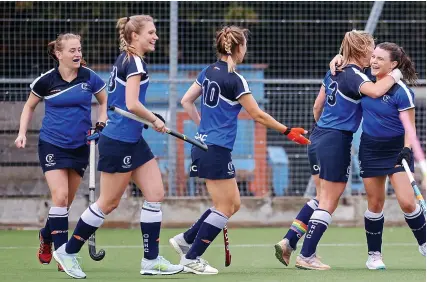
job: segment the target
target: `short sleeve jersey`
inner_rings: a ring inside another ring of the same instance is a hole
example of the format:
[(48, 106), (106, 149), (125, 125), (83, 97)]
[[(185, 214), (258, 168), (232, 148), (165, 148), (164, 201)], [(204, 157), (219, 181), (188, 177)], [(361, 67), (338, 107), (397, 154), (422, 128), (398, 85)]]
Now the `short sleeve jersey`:
[(203, 69), (197, 78), (196, 83), (202, 87), (201, 108), (201, 122), (195, 139), (201, 140), (209, 145), (215, 145), (227, 148), (232, 150), (236, 139), (238, 115), (242, 107), (238, 100), (241, 96), (251, 93), (247, 82), (243, 76), (236, 72), (229, 73), (226, 62), (220, 60), (215, 63)]
[[(121, 109), (128, 111), (126, 104), (126, 85), (129, 78), (133, 76), (140, 76), (139, 101), (145, 105), (146, 92), (149, 84), (149, 78), (145, 62), (140, 57), (133, 55), (127, 57), (125, 52), (121, 52), (112, 68), (107, 89), (108, 93), (108, 107), (115, 106)], [(108, 117), (107, 124), (102, 133), (103, 135), (116, 140), (133, 143), (138, 141), (141, 137), (143, 126), (140, 122), (135, 121), (114, 112), (115, 111), (107, 110)]]
[(40, 131), (40, 139), (59, 147), (73, 149), (81, 146), (86, 143), (86, 135), (91, 126), (91, 106), (92, 96), (98, 93), (104, 89), (106, 85), (102, 79), (93, 71), (87, 67), (81, 66), (78, 70), (77, 77), (70, 82), (64, 81), (56, 67), (38, 77), (30, 86), (32, 94), (44, 100), (45, 108), (45, 114)]
[(323, 128), (329, 128), (347, 131), (356, 132), (360, 124), (362, 116), (361, 101), (362, 95), (360, 92), (360, 88), (363, 83), (371, 81), (358, 66), (350, 64), (345, 67), (342, 71), (336, 73), (336, 75), (331, 75), (329, 70), (322, 83), (325, 88), (326, 98), (324, 105), (324, 109), (317, 125)]

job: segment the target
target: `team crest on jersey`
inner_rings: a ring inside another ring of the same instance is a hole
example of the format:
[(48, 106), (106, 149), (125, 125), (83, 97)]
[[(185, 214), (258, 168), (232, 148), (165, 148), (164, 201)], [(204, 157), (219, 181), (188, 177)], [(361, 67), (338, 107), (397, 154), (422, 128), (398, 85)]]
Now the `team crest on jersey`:
[(392, 98), (388, 95), (383, 95), (382, 100), (387, 103), (388, 103), (389, 99)]
[(81, 86), (82, 90), (86, 91), (90, 91), (90, 88), (88, 84), (86, 83), (82, 83)]

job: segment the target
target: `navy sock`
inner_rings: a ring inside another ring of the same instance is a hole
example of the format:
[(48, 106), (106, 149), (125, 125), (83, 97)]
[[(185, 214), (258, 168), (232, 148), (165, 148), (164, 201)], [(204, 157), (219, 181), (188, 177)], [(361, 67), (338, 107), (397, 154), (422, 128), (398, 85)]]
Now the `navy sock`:
[(59, 247), (67, 242), (68, 238), (68, 211), (67, 207), (51, 207), (49, 211), (49, 226), (51, 234), (52, 242), (53, 240), (55, 250), (59, 248)]
[(190, 249), (186, 255), (186, 259), (195, 259), (200, 256), (202, 256), (211, 243), (221, 231), (227, 223), (228, 217), (216, 210), (213, 210), (209, 216), (204, 220)]
[(426, 220), (422, 210), (418, 203), (414, 212), (408, 214), (404, 213), (405, 220), (412, 231), (419, 245), (426, 243)]
[(66, 245), (65, 251), (70, 254), (78, 253), (83, 245), (96, 230), (101, 226), (104, 221), (105, 215), (98, 206), (96, 202), (87, 208), (81, 216), (78, 222), (73, 234)]
[(162, 218), (161, 203), (157, 202), (149, 202), (145, 201), (141, 210), (140, 219), (140, 225), (143, 238), (144, 254), (144, 258), (147, 259), (152, 260), (157, 258), (159, 253), (159, 241), (161, 224)]
[(312, 199), (305, 204), (296, 217), (287, 233), (284, 238), (288, 239), (291, 247), (295, 250), (298, 242), (301, 237), (307, 232), (307, 227), (309, 220), (313, 213), (318, 207), (318, 202), (316, 199)]
[(185, 240), (188, 244), (192, 244), (193, 243), (200, 228), (205, 219), (209, 216), (214, 209), (213, 207), (208, 209), (207, 209), (197, 221), (185, 232), (184, 232), (183, 236)]
[(317, 246), (323, 234), (326, 230), (332, 219), (328, 211), (320, 209), (316, 209), (313, 213), (309, 221), (308, 229), (305, 237), (303, 245), (301, 251), (301, 255), (307, 258), (311, 256), (316, 253)]
[(365, 229), (367, 241), (368, 248), (368, 252), (381, 252), (382, 242), (382, 236), (384, 223), (384, 219), (383, 212), (378, 213), (374, 213), (368, 210), (366, 210), (364, 215)]
[(40, 233), (43, 238), (43, 239), (45, 243), (49, 243), (52, 242), (52, 237), (50, 228), (49, 223), (49, 214), (48, 217), (46, 221), (45, 225), (41, 230), (40, 228)]

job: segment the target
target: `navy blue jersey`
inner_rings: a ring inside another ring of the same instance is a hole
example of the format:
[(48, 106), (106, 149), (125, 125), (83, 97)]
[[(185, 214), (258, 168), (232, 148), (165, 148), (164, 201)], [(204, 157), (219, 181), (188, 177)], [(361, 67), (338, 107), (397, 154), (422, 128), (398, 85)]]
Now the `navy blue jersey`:
[(392, 87), (386, 94), (379, 98), (375, 99), (365, 96), (362, 97), (363, 120), (362, 128), (363, 132), (371, 136), (378, 137), (392, 137), (402, 135), (405, 133), (403, 126), (399, 118), (399, 112), (414, 108), (414, 93), (404, 82), (400, 81)]
[(338, 72), (334, 76), (328, 71), (322, 83), (325, 88), (326, 96), (324, 105), (324, 109), (317, 124), (320, 127), (356, 132), (360, 124), (362, 116), (362, 112), (360, 103), (362, 96), (360, 92), (360, 88), (363, 83), (371, 81), (358, 66), (350, 64), (345, 67), (342, 71)]
[[(118, 57), (112, 69), (107, 90), (108, 90), (108, 106), (116, 106), (124, 110), (128, 111), (126, 104), (126, 95), (125, 95), (127, 79), (138, 74), (141, 78), (139, 93), (139, 101), (145, 105), (145, 99), (146, 93), (149, 83), (149, 79), (145, 62), (139, 56), (131, 55), (126, 59), (126, 52), (122, 52)], [(101, 133), (113, 139), (131, 143), (138, 142), (142, 134), (143, 124), (116, 113), (114, 111), (108, 110), (108, 116), (107, 125)]]
[(40, 139), (47, 142), (62, 148), (73, 149), (81, 146), (86, 143), (86, 135), (91, 126), (91, 107), (92, 95), (99, 93), (106, 85), (97, 74), (88, 68), (83, 66), (78, 69), (78, 73), (76, 78), (70, 82), (63, 80), (57, 68), (52, 69), (38, 77), (30, 86), (31, 92), (39, 98), (44, 99), (45, 105), (45, 114), (40, 132)]
[(220, 60), (206, 68), (198, 75), (196, 82), (202, 87), (201, 110), (201, 120), (196, 137), (209, 145), (215, 145), (227, 148), (232, 151), (237, 133), (237, 125), (238, 115), (242, 107), (238, 101), (241, 96), (245, 94), (250, 94), (251, 92), (245, 78), (236, 72), (230, 73), (228, 71), (227, 63)]

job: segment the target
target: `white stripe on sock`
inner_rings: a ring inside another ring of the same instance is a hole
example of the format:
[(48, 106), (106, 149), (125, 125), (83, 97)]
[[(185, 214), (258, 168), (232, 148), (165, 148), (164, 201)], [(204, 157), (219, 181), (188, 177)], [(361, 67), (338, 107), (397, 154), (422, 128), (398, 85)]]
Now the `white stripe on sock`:
[(418, 204), (416, 204), (416, 207), (414, 211), (410, 213), (404, 213), (404, 217), (408, 219), (412, 219), (417, 217), (422, 212), (421, 209), (420, 205)]
[(311, 200), (307, 202), (307, 205), (311, 207), (314, 211), (315, 210), (318, 208), (318, 203), (315, 199), (311, 199)]
[(68, 211), (67, 207), (51, 207), (49, 211), (49, 215), (47, 215), (51, 218), (68, 217)]
[(228, 218), (224, 215), (223, 214), (218, 212), (219, 211), (215, 211), (208, 215), (208, 217), (203, 221), (205, 222), (216, 227), (222, 230), (227, 223), (228, 221)]
[(147, 223), (161, 222), (162, 220), (162, 211), (152, 211), (144, 209), (141, 209), (140, 218), (140, 222)]
[(372, 221), (376, 221), (380, 220), (384, 217), (383, 212), (382, 210), (380, 213), (376, 213), (372, 212), (367, 209), (364, 214), (364, 217)]

